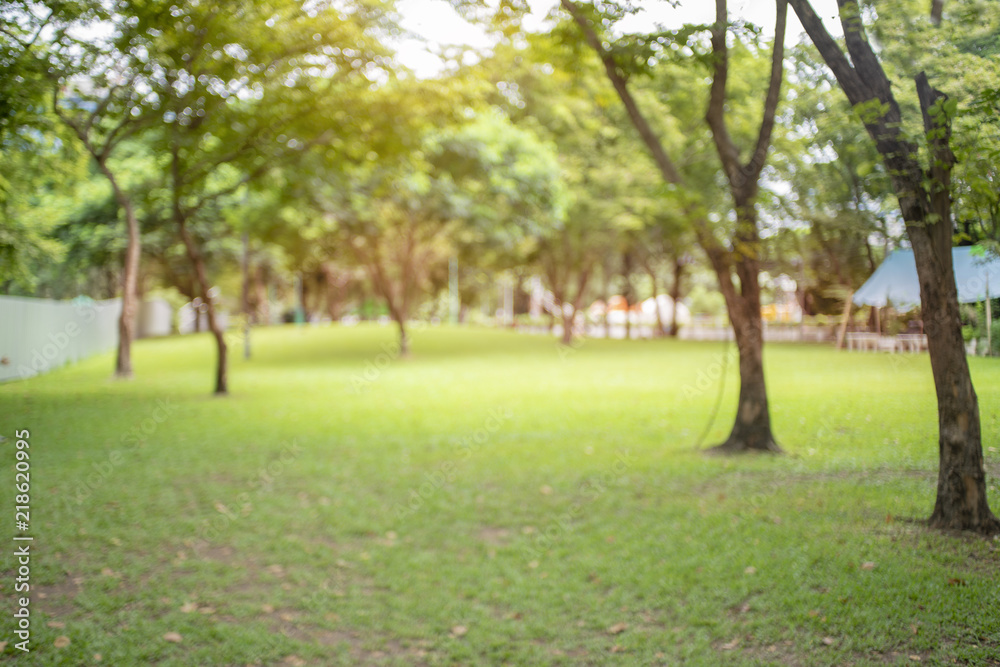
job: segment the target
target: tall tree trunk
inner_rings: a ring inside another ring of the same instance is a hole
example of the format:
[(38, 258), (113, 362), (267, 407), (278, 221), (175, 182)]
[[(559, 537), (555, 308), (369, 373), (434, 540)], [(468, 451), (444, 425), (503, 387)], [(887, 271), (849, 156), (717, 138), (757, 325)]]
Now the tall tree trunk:
[(203, 257), (199, 249), (187, 229), (186, 221), (182, 215), (175, 218), (183, 242), (189, 259), (194, 269), (198, 287), (202, 299), (205, 305), (209, 328), (215, 338), (217, 349), (217, 357), (214, 395), (228, 395), (228, 351), (224, 333), (218, 320), (214, 304), (209, 294), (210, 287)]
[(682, 290), (682, 283), (685, 266), (682, 256), (674, 256), (673, 279), (671, 287), (670, 296), (672, 300), (672, 309), (671, 320), (669, 328), (669, 336), (676, 338), (679, 334), (680, 327), (678, 319), (678, 311)]
[(124, 212), (126, 221), (127, 240), (122, 278), (122, 309), (118, 324), (119, 336), (115, 372), (117, 378), (131, 378), (133, 374), (131, 355), (131, 348), (135, 333), (135, 328), (138, 311), (137, 284), (141, 251), (139, 225), (133, 204), (128, 196), (121, 188), (114, 174), (107, 166), (104, 160), (97, 159), (99, 168), (111, 184), (114, 195), (118, 204)]
[(265, 325), (270, 324), (270, 314), (266, 276), (266, 270), (263, 265), (259, 265), (254, 273), (254, 285), (255, 305), (254, 309), (255, 323)]
[[(929, 210), (911, 207), (910, 216), (904, 215), (917, 266), (924, 320), (933, 324), (933, 330), (928, 330), (928, 344), (938, 404), (939, 438), (939, 471), (935, 506), (930, 519), (930, 526), (942, 529), (972, 530), (989, 535), (1000, 533), (1000, 521), (991, 511), (987, 501), (978, 401), (970, 375), (961, 328), (952, 254), (951, 172), (956, 159), (950, 148), (951, 126), (944, 114), (932, 114), (932, 107), (948, 98), (932, 87), (922, 72), (915, 81), (931, 153)], [(918, 219), (912, 213), (921, 213)], [(935, 22), (940, 23), (940, 13)]]
[(568, 309), (564, 307), (562, 315), (562, 323), (563, 329), (561, 339), (561, 343), (568, 346), (572, 344), (573, 340), (573, 331), (576, 312), (577, 311), (567, 312)]
[(632, 269), (632, 260), (630, 252), (626, 251), (622, 256), (622, 275), (624, 282), (623, 297), (625, 301), (625, 340), (631, 340), (631, 314), (632, 296), (633, 292), (631, 279)]
[[(865, 34), (864, 26), (844, 0), (839, 0), (849, 61), (807, 0), (788, 0), (853, 107), (878, 102), (882, 114), (865, 116), (865, 125), (889, 173), (913, 249), (921, 295), (921, 302), (938, 405), (939, 471), (935, 504), (929, 523), (934, 528), (974, 531), (986, 535), (1000, 534), (1000, 522), (988, 507), (983, 459), (978, 402), (970, 376), (961, 331), (952, 256), (951, 172), (955, 159), (950, 149), (951, 120), (943, 113), (932, 113), (933, 106), (947, 97), (931, 87), (923, 72), (914, 78), (928, 142), (929, 167), (925, 170), (920, 163), (918, 146), (901, 133), (902, 111), (892, 93), (891, 84)], [(940, 23), (942, 2), (932, 3), (932, 21)]]
[(602, 277), (601, 298), (604, 304), (604, 308), (602, 316), (602, 324), (604, 332), (604, 337), (610, 339), (609, 318), (610, 308), (609, 304), (610, 294), (610, 285), (612, 270), (609, 266), (610, 262), (604, 262), (601, 267)]
[[(735, 260), (735, 267), (730, 266), (731, 258), (725, 250), (715, 247), (707, 253), (719, 279), (720, 289), (724, 297), (733, 330), (739, 358), (740, 391), (733, 428), (725, 441), (709, 451), (726, 454), (747, 451), (782, 452), (774, 438), (771, 426), (763, 363), (763, 324), (760, 307), (759, 267), (755, 258), (744, 256)], [(733, 268), (741, 283), (738, 291), (732, 278)], [(706, 247), (711, 247), (711, 242), (705, 241)]]
[(950, 242), (942, 243), (932, 238), (933, 230), (925, 227), (909, 229), (915, 256), (923, 256), (917, 264), (925, 326), (938, 406), (939, 448), (939, 467), (935, 505), (930, 520), (930, 527), (953, 530), (971, 530), (989, 535), (1000, 533), (1000, 523), (988, 506), (977, 394), (972, 384), (961, 329), (955, 281), (941, 281), (939, 271), (953, 272)]
[(326, 282), (327, 300), (327, 312), (332, 321), (336, 322), (340, 319), (343, 300), (343, 292), (346, 282), (346, 278), (340, 274), (332, 264), (325, 263), (320, 267)]
[(250, 295), (251, 288), (250, 281), (250, 249), (248, 232), (244, 231), (242, 234), (242, 242), (243, 248), (241, 266), (241, 303), (240, 307), (243, 318), (244, 358), (251, 359), (251, 343), (250, 338), (251, 318)]
[(575, 294), (571, 300), (569, 300), (570, 277), (566, 276), (566, 283), (559, 292), (558, 300), (560, 304), (563, 327), (561, 342), (568, 346), (572, 344), (573, 340), (574, 327), (576, 315), (580, 311), (589, 281), (592, 269), (592, 265), (580, 269), (576, 279)]
[(410, 342), (408, 334), (406, 330), (405, 322), (405, 318), (396, 319), (399, 332), (399, 357), (407, 357), (410, 353)]
[(651, 262), (646, 262), (645, 267), (650, 278), (652, 286), (652, 298), (654, 303), (656, 320), (656, 337), (665, 337), (667, 333), (667, 328), (660, 305), (659, 295), (659, 286), (655, 270)]

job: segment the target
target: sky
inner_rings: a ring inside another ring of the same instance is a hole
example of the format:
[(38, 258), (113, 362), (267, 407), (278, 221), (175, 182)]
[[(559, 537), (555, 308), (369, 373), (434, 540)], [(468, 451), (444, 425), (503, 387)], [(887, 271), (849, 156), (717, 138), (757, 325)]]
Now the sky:
[[(446, 0), (400, 0), (398, 7), (403, 17), (402, 27), (419, 37), (400, 41), (398, 49), (400, 60), (422, 77), (432, 76), (440, 71), (443, 63), (431, 52), (441, 46), (466, 45), (476, 48), (488, 48), (492, 40), (485, 31), (464, 21)], [(715, 9), (713, 3), (702, 0), (685, 0), (675, 9), (666, 2), (643, 2), (647, 10), (625, 20), (621, 29), (628, 31), (641, 31), (660, 24), (672, 29), (687, 23), (709, 23), (714, 21)], [(763, 27), (765, 34), (773, 34), (774, 14), (774, 0), (733, 0), (728, 4), (731, 17), (745, 19)], [(529, 29), (537, 29), (543, 26), (546, 17), (559, 0), (529, 0), (533, 11), (525, 23)], [(824, 19), (829, 31), (839, 35), (836, 0), (813, 0), (813, 7)], [(786, 43), (795, 44), (803, 30), (790, 7)]]

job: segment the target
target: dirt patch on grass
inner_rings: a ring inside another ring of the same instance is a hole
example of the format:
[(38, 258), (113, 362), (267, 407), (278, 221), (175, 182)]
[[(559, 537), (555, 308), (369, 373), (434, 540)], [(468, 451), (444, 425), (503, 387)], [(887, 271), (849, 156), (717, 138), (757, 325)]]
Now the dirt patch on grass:
[[(761, 645), (748, 645), (740, 648), (739, 654), (758, 665), (779, 665), (783, 667), (798, 667), (804, 664), (802, 655), (808, 651), (803, 647), (796, 647), (792, 642), (786, 641), (773, 644)], [(725, 653), (729, 651), (719, 645), (714, 648)]]
[(32, 586), (33, 597), (38, 598), (37, 606), (43, 613), (54, 618), (65, 618), (71, 616), (75, 611), (74, 600), (81, 591), (83, 581), (82, 577), (67, 574), (62, 580), (54, 584)]
[(479, 540), (488, 545), (498, 547), (505, 546), (509, 543), (512, 532), (508, 529), (488, 526), (481, 529), (478, 535)]

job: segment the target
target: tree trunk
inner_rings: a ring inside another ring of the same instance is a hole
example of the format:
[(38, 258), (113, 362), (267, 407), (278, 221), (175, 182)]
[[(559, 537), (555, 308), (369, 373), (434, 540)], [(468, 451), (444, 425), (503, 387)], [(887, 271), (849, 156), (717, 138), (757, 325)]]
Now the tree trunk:
[(402, 358), (408, 357), (410, 352), (410, 342), (405, 325), (405, 318), (401, 317), (397, 319), (397, 323), (399, 331), (399, 356)]
[(564, 307), (562, 315), (563, 333), (562, 331), (561, 343), (568, 346), (572, 344), (573, 340), (573, 331), (576, 312), (574, 309), (571, 313), (567, 313), (567, 309)]
[(241, 312), (244, 320), (242, 324), (244, 340), (244, 359), (251, 359), (250, 326), (251, 322), (250, 295), (250, 250), (248, 233), (245, 230), (242, 234), (242, 241), (243, 249), (241, 267)]
[(116, 201), (125, 214), (126, 221), (127, 241), (122, 278), (122, 309), (119, 321), (119, 339), (116, 360), (115, 377), (124, 379), (133, 377), (131, 350), (138, 311), (137, 296), (137, 280), (141, 251), (139, 225), (133, 205), (127, 194), (122, 190), (114, 174), (103, 160), (98, 160), (98, 167), (111, 184)]
[(332, 321), (336, 322), (340, 319), (341, 315), (344, 296), (343, 292), (346, 285), (346, 278), (338, 272), (336, 268), (329, 264), (323, 264), (322, 269), (326, 281), (327, 297), (327, 312)]
[(665, 337), (667, 333), (667, 328), (665, 323), (660, 305), (659, 296), (659, 288), (655, 270), (651, 263), (647, 263), (646, 268), (652, 284), (652, 298), (654, 302), (656, 319), (656, 337)]
[(198, 287), (202, 299), (205, 304), (209, 327), (215, 339), (217, 348), (217, 358), (214, 395), (228, 395), (228, 352), (224, 333), (216, 316), (214, 304), (208, 293), (210, 288), (208, 280), (203, 257), (195, 244), (186, 227), (186, 222), (183, 217), (175, 217), (181, 238), (194, 269)]
[(682, 283), (685, 265), (683, 259), (678, 255), (674, 260), (673, 282), (671, 288), (670, 296), (672, 300), (672, 312), (668, 335), (674, 338), (678, 337), (680, 328), (678, 320), (678, 308), (682, 291)]
[[(760, 316), (755, 318), (736, 315), (741, 320), (732, 322), (738, 347), (740, 376), (741, 383), (736, 416), (732, 430), (725, 442), (713, 448), (716, 453), (732, 453), (746, 451), (762, 451), (778, 453), (782, 451), (775, 441), (771, 427), (763, 364), (763, 342)], [(742, 312), (745, 308), (737, 308), (735, 312)]]
[(256, 323), (266, 325), (270, 324), (270, 313), (268, 295), (268, 291), (265, 266), (259, 265), (254, 275), (254, 279), (256, 300), (255, 307)]
[(760, 308), (759, 267), (754, 259), (744, 256), (735, 260), (735, 270), (740, 282), (740, 290), (736, 289), (726, 251), (717, 247), (707, 252), (718, 277), (733, 329), (738, 352), (741, 385), (734, 425), (728, 438), (721, 444), (710, 449), (709, 453), (726, 454), (753, 451), (781, 453), (772, 433), (763, 364), (763, 325)]
[[(882, 65), (867, 39), (862, 22), (850, 15), (842, 15), (846, 46), (851, 58), (849, 62), (807, 0), (790, 0), (797, 15), (854, 108), (877, 101), (883, 110), (880, 115), (865, 117), (865, 125), (891, 177), (914, 254), (920, 288), (922, 309), (938, 405), (939, 441), (939, 471), (935, 507), (928, 523), (934, 528), (973, 531), (986, 535), (1000, 534), (1000, 522), (988, 507), (983, 460), (978, 402), (971, 380), (962, 338), (952, 257), (951, 172), (955, 159), (950, 149), (950, 121), (944, 113), (933, 114), (930, 110), (947, 96), (932, 88), (923, 72), (915, 80), (927, 138), (930, 167), (926, 170), (920, 165), (918, 147), (901, 133), (902, 114)], [(938, 24), (943, 2), (932, 3), (932, 20)]]
[(908, 206), (904, 218), (916, 261), (923, 314), (938, 404), (939, 438), (939, 471), (935, 506), (929, 521), (931, 527), (942, 529), (970, 530), (987, 535), (1000, 534), (1000, 522), (990, 509), (987, 498), (978, 401), (971, 379), (962, 335), (952, 253), (951, 173), (956, 158), (950, 149), (951, 127), (944, 114), (932, 114), (931, 109), (947, 97), (932, 87), (922, 72), (915, 81), (931, 154), (929, 207)]
[(601, 267), (602, 273), (602, 288), (601, 298), (604, 304), (604, 310), (602, 316), (602, 324), (605, 338), (610, 339), (609, 319), (610, 305), (609, 307), (610, 291), (610, 282), (612, 271), (609, 265), (609, 262), (605, 262)]
[[(935, 505), (929, 522), (931, 527), (952, 530), (970, 530), (988, 535), (1000, 533), (1000, 521), (993, 515), (988, 504), (981, 440), (980, 419), (977, 397), (971, 380), (962, 336), (954, 282), (942, 283), (923, 261), (918, 260), (917, 265), (928, 345), (938, 405), (939, 445), (939, 470)], [(944, 270), (953, 271), (949, 244), (946, 252), (937, 254)], [(919, 246), (923, 253), (931, 248), (929, 243), (913, 243), (915, 255)], [(910, 233), (911, 239), (916, 235), (929, 236), (922, 230), (913, 229)]]
[(625, 252), (622, 257), (622, 275), (624, 282), (623, 296), (625, 301), (625, 340), (631, 340), (631, 316), (632, 294), (633, 293), (631, 279), (632, 270), (631, 255), (629, 252)]

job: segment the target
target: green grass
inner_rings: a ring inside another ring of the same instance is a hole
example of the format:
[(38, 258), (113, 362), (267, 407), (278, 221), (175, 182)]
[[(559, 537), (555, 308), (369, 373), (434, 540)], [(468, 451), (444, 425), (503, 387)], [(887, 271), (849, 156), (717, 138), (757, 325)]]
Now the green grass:
[[(766, 354), (773, 422), (786, 457), (706, 458), (695, 449), (714, 409), (721, 374), (726, 377), (721, 409), (702, 447), (725, 438), (738, 390), (735, 363), (720, 343), (590, 341), (569, 351), (549, 339), (504, 332), (442, 328), (416, 332), (412, 358), (398, 361), (382, 351), (395, 335), (390, 327), (255, 330), (253, 361), (233, 358), (229, 398), (210, 398), (213, 346), (206, 336), (144, 341), (135, 346), (135, 381), (110, 381), (110, 355), (0, 388), (5, 479), (0, 512), (13, 517), (13, 430), (31, 429), (32, 653), (19, 661), (33, 665), (321, 665), (892, 664), (1000, 664), (1000, 542), (931, 533), (920, 523), (932, 509), (937, 460), (935, 404), (927, 357), (839, 353), (825, 347), (769, 345)], [(1000, 364), (975, 358), (972, 363), (981, 409), (992, 506), (999, 511)], [(2, 561), (5, 608), (14, 610), (12, 545)], [(0, 622), (2, 658), (16, 658), (10, 612)]]

